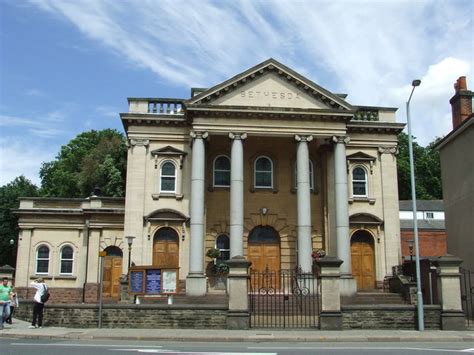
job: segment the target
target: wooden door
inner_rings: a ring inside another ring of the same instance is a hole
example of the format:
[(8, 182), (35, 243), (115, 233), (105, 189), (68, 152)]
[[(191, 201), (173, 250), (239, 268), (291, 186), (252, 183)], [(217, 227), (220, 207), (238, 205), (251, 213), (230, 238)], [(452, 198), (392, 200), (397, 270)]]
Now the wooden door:
[(104, 259), (103, 291), (103, 298), (118, 298), (120, 293), (120, 277), (122, 273), (122, 257), (116, 256), (105, 256)]
[(248, 245), (248, 257), (250, 262), (252, 262), (251, 269), (254, 273), (255, 272), (260, 274), (252, 279), (253, 284), (252, 287), (257, 289), (264, 288), (268, 288), (279, 289), (280, 285), (280, 248), (279, 244), (253, 243)]
[(153, 250), (153, 266), (160, 268), (179, 268), (179, 251), (178, 236), (176, 232), (171, 228), (161, 228), (157, 233), (154, 239)]
[(375, 289), (375, 279), (374, 246), (373, 239), (369, 236), (354, 235), (351, 245), (352, 273), (357, 282), (357, 287), (359, 290), (364, 289)]

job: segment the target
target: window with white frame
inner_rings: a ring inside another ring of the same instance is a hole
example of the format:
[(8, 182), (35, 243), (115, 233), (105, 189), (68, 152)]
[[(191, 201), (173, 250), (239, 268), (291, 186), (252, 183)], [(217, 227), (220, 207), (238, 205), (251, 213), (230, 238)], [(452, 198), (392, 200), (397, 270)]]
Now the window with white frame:
[(174, 164), (170, 161), (166, 161), (161, 165), (160, 174), (160, 192), (167, 192), (174, 193), (176, 190), (176, 168)]
[(367, 173), (365, 169), (359, 166), (356, 166), (352, 171), (352, 184), (353, 196), (356, 197), (367, 197), (368, 195), (367, 182)]
[(216, 260), (216, 263), (219, 264), (225, 262), (225, 261), (230, 259), (230, 241), (229, 236), (225, 234), (220, 234), (216, 239), (216, 248), (220, 250), (221, 254), (220, 255)]
[(213, 185), (217, 187), (230, 187), (230, 181), (231, 165), (230, 160), (226, 155), (222, 155), (215, 158), (213, 166)]
[(74, 255), (73, 248), (69, 246), (65, 246), (61, 249), (60, 256), (60, 274), (66, 274), (71, 275), (73, 272), (73, 257)]
[(426, 212), (426, 219), (434, 219), (434, 212)]
[(49, 272), (50, 250), (47, 246), (43, 245), (37, 249), (36, 258), (36, 274), (48, 274)]
[[(310, 185), (310, 189), (313, 190), (314, 190), (314, 181), (313, 164), (311, 160), (309, 162), (309, 167)], [(297, 189), (297, 165), (295, 162), (295, 172), (294, 177), (295, 175), (294, 182), (294, 188)]]
[(273, 163), (271, 159), (265, 156), (260, 156), (255, 160), (254, 169), (254, 184), (255, 188), (273, 188)]

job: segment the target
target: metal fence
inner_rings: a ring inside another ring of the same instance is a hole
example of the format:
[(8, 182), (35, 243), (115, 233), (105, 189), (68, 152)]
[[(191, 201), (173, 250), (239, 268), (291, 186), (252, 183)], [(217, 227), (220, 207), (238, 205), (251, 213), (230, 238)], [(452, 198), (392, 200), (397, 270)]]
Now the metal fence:
[(319, 280), (313, 273), (302, 273), (297, 271), (283, 270), (276, 272), (272, 272), (267, 270), (263, 272), (250, 271), (250, 290), (249, 295), (250, 317), (250, 326), (253, 328), (317, 328), (319, 324), (320, 302), (320, 285)]
[(463, 309), (468, 325), (472, 324), (474, 321), (474, 272), (463, 268), (461, 268), (461, 296)]

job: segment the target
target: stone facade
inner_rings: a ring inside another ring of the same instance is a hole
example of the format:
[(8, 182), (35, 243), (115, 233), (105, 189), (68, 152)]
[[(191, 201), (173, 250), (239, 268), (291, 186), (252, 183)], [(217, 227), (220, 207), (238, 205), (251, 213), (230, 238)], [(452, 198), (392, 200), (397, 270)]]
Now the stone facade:
[[(343, 261), (341, 268), (341, 294), (349, 295), (355, 292), (360, 278), (368, 279), (368, 288), (380, 287), (394, 265), (399, 265), (401, 257), (396, 165), (397, 135), (405, 126), (395, 122), (395, 108), (353, 106), (345, 100), (346, 95), (331, 93), (272, 58), (210, 89), (193, 89), (190, 99), (129, 98), (129, 112), (120, 114), (129, 142), (125, 201), (96, 197), (78, 200), (50, 199), (23, 199), (18, 211), (20, 230), (16, 286), (25, 289), (33, 277), (44, 276), (53, 288), (72, 288), (71, 301), (93, 302), (97, 299), (96, 286), (99, 279), (99, 251), (109, 252), (110, 284), (118, 285), (118, 275), (127, 273), (129, 262), (138, 266), (157, 265), (172, 255), (179, 268), (179, 279), (189, 295), (205, 295), (208, 290), (205, 268), (211, 259), (205, 257), (207, 249), (218, 246), (217, 237), (226, 236), (229, 246), (219, 246), (229, 257), (241, 255), (253, 262), (253, 268), (277, 270), (298, 268), (311, 271), (312, 250), (321, 249)], [(361, 260), (352, 261), (353, 246), (356, 242), (370, 249), (368, 275), (362, 275)], [(61, 252), (66, 244), (74, 250), (73, 270), (66, 275), (61, 274)], [(39, 272), (41, 246), (48, 246), (49, 268)], [(135, 236), (131, 250), (127, 247), (126, 236)], [(119, 297), (111, 286), (110, 297)], [(270, 243), (274, 256), (268, 256)]]

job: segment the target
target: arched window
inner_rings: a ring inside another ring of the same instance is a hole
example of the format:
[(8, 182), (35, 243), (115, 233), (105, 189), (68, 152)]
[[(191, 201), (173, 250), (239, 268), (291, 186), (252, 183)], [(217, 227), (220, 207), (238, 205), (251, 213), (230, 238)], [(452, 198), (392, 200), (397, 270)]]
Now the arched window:
[(355, 167), (352, 171), (352, 178), (353, 196), (358, 197), (366, 197), (368, 196), (367, 189), (367, 174), (364, 168), (360, 167)]
[(168, 161), (167, 161), (162, 164), (161, 168), (160, 189), (161, 192), (175, 192), (176, 182), (176, 170), (175, 166), (172, 162)]
[[(314, 175), (313, 164), (311, 160), (309, 162), (309, 166), (310, 184), (310, 189), (313, 190), (314, 190)], [(297, 165), (295, 162), (295, 175), (294, 173), (295, 179), (294, 188), (297, 189)]]
[(36, 273), (39, 274), (48, 274), (49, 272), (50, 251), (48, 247), (44, 245), (42, 245), (37, 249), (36, 258)]
[(213, 185), (219, 187), (230, 187), (230, 178), (231, 166), (230, 159), (226, 156), (222, 155), (217, 157), (214, 161), (213, 180)]
[(273, 188), (273, 163), (271, 159), (265, 156), (261, 156), (255, 160), (254, 173), (254, 186), (257, 188)]
[(225, 234), (220, 234), (216, 239), (216, 248), (220, 250), (221, 254), (217, 259), (216, 262), (218, 264), (230, 259), (230, 241), (229, 236)]
[(60, 256), (60, 274), (72, 274), (73, 272), (73, 257), (74, 255), (73, 248), (69, 246), (65, 246), (61, 249)]

